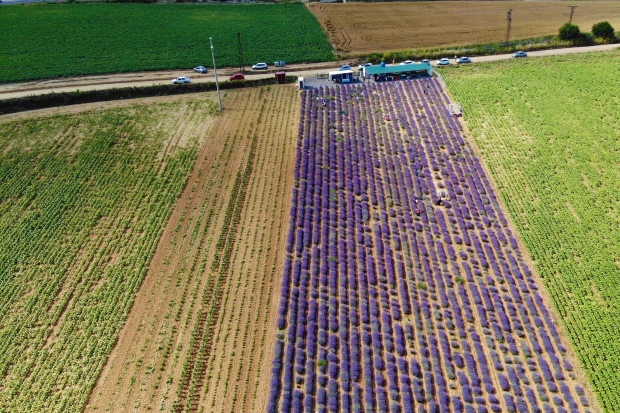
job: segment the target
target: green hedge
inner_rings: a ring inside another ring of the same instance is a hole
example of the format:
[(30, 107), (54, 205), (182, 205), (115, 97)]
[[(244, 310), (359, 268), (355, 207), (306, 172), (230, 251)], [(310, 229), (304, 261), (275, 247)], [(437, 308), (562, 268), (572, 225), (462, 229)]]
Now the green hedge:
[[(0, 115), (47, 108), (96, 102), (173, 95), (213, 91), (217, 89), (215, 83), (196, 83), (180, 85), (157, 85), (142, 87), (133, 87), (86, 91), (55, 93), (0, 100)], [(275, 78), (261, 79), (220, 83), (220, 90), (269, 85), (275, 84)], [(298, 77), (292, 76), (287, 76), (287, 83), (294, 83)]]

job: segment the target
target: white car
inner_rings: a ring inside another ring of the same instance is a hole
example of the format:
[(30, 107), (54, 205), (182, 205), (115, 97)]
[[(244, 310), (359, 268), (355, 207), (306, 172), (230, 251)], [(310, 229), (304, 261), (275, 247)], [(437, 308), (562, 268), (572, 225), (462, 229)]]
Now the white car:
[(198, 66), (193, 68), (194, 72), (201, 73), (207, 73), (208, 71), (206, 67), (202, 66)]
[(460, 57), (456, 59), (456, 63), (459, 64), (467, 63), (471, 63), (471, 59), (468, 57)]
[(400, 63), (401, 65), (414, 64), (415, 62), (411, 60), (406, 60)]
[(372, 63), (364, 63), (360, 64), (357, 68), (358, 70), (362, 70), (365, 66), (366, 67), (372, 66)]
[(265, 63), (258, 63), (253, 65), (252, 64), (252, 69), (257, 70), (263, 69), (267, 69), (268, 67), (269, 66)]
[(524, 51), (518, 51), (512, 54), (513, 59), (514, 58), (527, 57), (527, 53)]
[(349, 65), (343, 65), (339, 67), (338, 70), (339, 71), (351, 70), (351, 66)]
[(172, 80), (172, 84), (181, 84), (190, 83), (190, 78), (188, 77), (179, 77)]
[(430, 60), (428, 59), (423, 59), (422, 58), (421, 63), (426, 64), (430, 64)]
[(436, 64), (439, 65), (449, 65), (450, 63), (449, 59), (447, 58), (444, 58), (437, 60)]

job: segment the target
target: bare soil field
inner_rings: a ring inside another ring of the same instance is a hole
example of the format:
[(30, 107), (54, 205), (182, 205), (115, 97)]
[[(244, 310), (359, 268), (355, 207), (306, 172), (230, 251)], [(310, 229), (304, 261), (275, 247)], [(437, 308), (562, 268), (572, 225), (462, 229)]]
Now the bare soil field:
[(194, 169), (157, 246), (143, 283), (115, 346), (92, 392), (86, 411), (264, 412), (275, 336), (275, 318), (278, 302), (284, 247), (284, 235), (287, 230), (298, 117), (299, 95), (292, 86), (265, 87), (224, 92), (225, 110), (217, 120), (200, 151)]
[[(504, 40), (506, 31), (506, 11), (513, 8), (511, 39), (518, 39), (557, 34), (558, 28), (569, 19), (569, 1), (539, 1), (525, 2), (503, 1), (498, 2), (488, 1), (438, 1), (434, 2), (393, 3), (359, 3), (327, 4), (313, 3), (308, 6), (328, 34), (330, 42), (339, 53), (351, 53), (384, 52), (414, 48), (499, 42)], [(579, 2), (573, 20), (583, 31), (590, 31), (593, 24), (607, 20), (616, 28), (620, 28), (620, 9), (617, 2), (607, 1)]]

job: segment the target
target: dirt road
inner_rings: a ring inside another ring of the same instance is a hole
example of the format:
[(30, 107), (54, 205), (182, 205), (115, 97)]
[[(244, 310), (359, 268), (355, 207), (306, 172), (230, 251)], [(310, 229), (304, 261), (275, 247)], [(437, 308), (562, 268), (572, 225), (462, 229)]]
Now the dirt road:
[[(189, 70), (161, 71), (115, 74), (105, 75), (50, 79), (20, 83), (0, 84), (0, 99), (6, 99), (34, 95), (76, 91), (97, 90), (135, 86), (147, 86), (155, 84), (168, 84), (173, 78), (181, 76), (190, 76), (193, 83), (214, 82), (215, 78), (212, 72), (202, 75)], [(324, 62), (326, 63), (290, 65), (283, 69), (290, 75), (311, 76), (338, 67), (339, 62)], [(610, 50), (620, 47), (618, 44), (547, 50), (532, 52), (528, 52), (529, 57), (534, 57)], [(472, 58), (473, 62), (503, 60), (512, 58), (510, 54), (484, 56)], [(252, 72), (246, 75), (246, 79), (254, 79), (271, 77), (276, 70), (272, 69), (266, 72)], [(233, 68), (226, 68), (217, 71), (220, 82), (228, 82), (228, 76), (237, 70)]]

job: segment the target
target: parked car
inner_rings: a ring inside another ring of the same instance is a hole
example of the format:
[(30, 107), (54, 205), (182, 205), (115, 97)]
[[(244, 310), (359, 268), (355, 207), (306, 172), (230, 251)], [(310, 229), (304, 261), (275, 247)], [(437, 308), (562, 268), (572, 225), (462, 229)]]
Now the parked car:
[(426, 64), (430, 64), (430, 60), (428, 59), (423, 59), (422, 58), (421, 63)]
[(450, 63), (449, 59), (447, 58), (444, 58), (437, 60), (436, 64), (439, 65), (449, 65)]
[(190, 78), (188, 77), (179, 77), (172, 80), (172, 84), (181, 84), (190, 83)]
[(513, 58), (527, 57), (527, 53), (524, 51), (516, 51), (518, 52), (514, 52), (512, 55)]
[(351, 66), (349, 65), (343, 65), (338, 68), (339, 71), (351, 70)]
[(229, 81), (240, 80), (244, 80), (245, 78), (243, 74), (241, 73), (236, 73), (229, 77)]
[(471, 63), (471, 59), (467, 57), (460, 57), (456, 59), (456, 63), (459, 64), (467, 63)]
[(194, 72), (201, 73), (207, 73), (208, 71), (206, 67), (202, 66), (198, 66), (193, 68)]
[(252, 64), (252, 69), (257, 70), (263, 69), (267, 69), (268, 67), (269, 66), (265, 63), (258, 63), (253, 65)]
[(363, 63), (359, 65), (358, 65), (357, 69), (360, 70), (361, 70), (365, 67), (372, 66), (372, 63)]
[(416, 62), (411, 60), (410, 60), (406, 60), (400, 63), (402, 65), (413, 64)]

